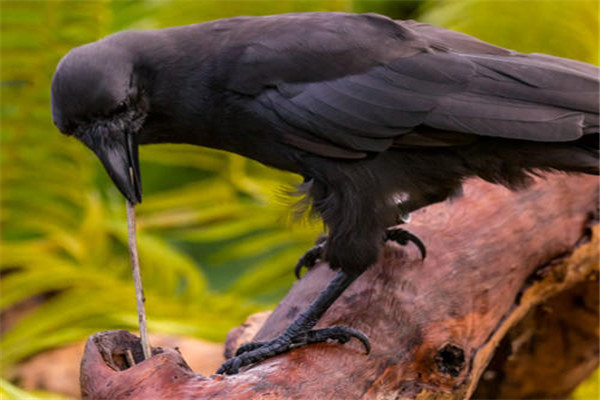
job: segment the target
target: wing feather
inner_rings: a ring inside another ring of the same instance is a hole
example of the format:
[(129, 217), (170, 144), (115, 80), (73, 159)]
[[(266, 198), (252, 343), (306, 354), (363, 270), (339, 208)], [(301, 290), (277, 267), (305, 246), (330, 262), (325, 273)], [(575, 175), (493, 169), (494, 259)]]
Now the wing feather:
[[(298, 53), (288, 45), (285, 53), (273, 52), (272, 46), (265, 57), (272, 61), (274, 57), (286, 57), (287, 69), (275, 68), (271, 75), (260, 53), (252, 52), (253, 65), (266, 69), (261, 74), (268, 77), (250, 81), (252, 86), (250, 107), (284, 132), (284, 140), (307, 151), (323, 155), (340, 154), (353, 155), (384, 151), (407, 135), (406, 143), (419, 143), (425, 146), (450, 145), (471, 140), (474, 135), (538, 141), (558, 142), (575, 140), (588, 133), (598, 133), (598, 68), (579, 62), (538, 54), (522, 54), (491, 45), (466, 35), (414, 22), (396, 22), (401, 29), (395, 31), (388, 20), (368, 16), (355, 16), (361, 22), (359, 34), (335, 32), (335, 24), (330, 24), (326, 42), (336, 50), (330, 53), (322, 43), (304, 43)], [(292, 65), (306, 65), (311, 64), (310, 71), (322, 71), (313, 78), (303, 68), (300, 79), (293, 78)], [(319, 50), (317, 57), (307, 60), (313, 46)], [(363, 36), (369, 31), (367, 53)], [(325, 73), (333, 64), (337, 74)], [(450, 136), (441, 136), (441, 132), (452, 132)], [(344, 74), (344, 62), (350, 66)], [(435, 139), (436, 132), (440, 132), (440, 140)], [(370, 62), (360, 57), (372, 57)]]

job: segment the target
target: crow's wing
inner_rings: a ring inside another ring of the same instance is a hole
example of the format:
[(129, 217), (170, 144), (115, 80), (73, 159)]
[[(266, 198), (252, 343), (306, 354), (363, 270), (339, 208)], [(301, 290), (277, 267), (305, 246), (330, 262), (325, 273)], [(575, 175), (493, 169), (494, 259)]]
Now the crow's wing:
[[(430, 42), (443, 46), (455, 52), (485, 55), (503, 55), (524, 56), (516, 52), (499, 47), (462, 33), (411, 20), (405, 21), (396, 21), (405, 27), (411, 29)], [(561, 65), (567, 68), (576, 70), (588, 76), (598, 78), (599, 71), (598, 67), (579, 61), (542, 54), (534, 53), (525, 55), (525, 57), (545, 61), (557, 65)]]
[(218, 38), (212, 48), (216, 50), (215, 59), (221, 60), (220, 69), (226, 72), (227, 87), (231, 90), (248, 95), (258, 94), (266, 87), (272, 87), (279, 84), (324, 81), (366, 72), (375, 66), (430, 50), (433, 41), (415, 34), (413, 30), (386, 17), (374, 14), (320, 13), (294, 13), (256, 18), (248, 17), (239, 17), (202, 24), (202, 28), (210, 28), (212, 32), (202, 32), (203, 37), (210, 36)]
[[(403, 34), (391, 37), (393, 30), (385, 22), (384, 29), (378, 30), (384, 19), (368, 16), (369, 46), (358, 45), (362, 28), (344, 35), (332, 29), (327, 32), (327, 41), (305, 41), (302, 46), (287, 46), (282, 53), (262, 43), (253, 47), (248, 65), (241, 63), (236, 75), (240, 82), (231, 84), (233, 89), (253, 96), (251, 106), (256, 113), (278, 127), (289, 143), (308, 151), (323, 155), (336, 156), (327, 148), (341, 148), (356, 156), (385, 150), (396, 143), (402, 144), (403, 138), (410, 138), (407, 142), (428, 145), (451, 145), (457, 139), (448, 132), (540, 141), (573, 141), (585, 134), (598, 131), (598, 69), (585, 64), (544, 55), (524, 55), (490, 45), (465, 35), (413, 22), (394, 22)], [(428, 134), (428, 140), (421, 141), (417, 136), (428, 128), (439, 133), (439, 143)], [(303, 65), (301, 77), (297, 79), (298, 63)], [(326, 51), (333, 46), (335, 51)]]

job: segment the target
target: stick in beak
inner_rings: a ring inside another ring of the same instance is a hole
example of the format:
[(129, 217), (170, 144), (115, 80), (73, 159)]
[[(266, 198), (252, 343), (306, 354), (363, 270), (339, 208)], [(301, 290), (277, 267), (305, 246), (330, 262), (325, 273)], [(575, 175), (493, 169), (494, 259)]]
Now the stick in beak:
[(135, 204), (141, 202), (142, 194), (138, 150), (138, 146), (132, 132), (126, 131), (116, 135), (103, 125), (95, 125), (90, 130), (79, 136), (79, 139), (95, 153), (102, 163), (113, 182), (126, 198), (129, 250), (136, 295), (136, 299), (141, 342), (144, 358), (147, 359), (151, 357), (151, 350), (148, 339), (144, 301), (145, 302), (142, 284), (137, 247), (135, 216)]
[[(144, 304), (145, 300), (142, 283), (138, 256), (136, 234), (135, 211), (135, 206), (130, 200), (126, 200), (127, 206), (128, 237), (130, 257), (131, 261), (133, 277), (135, 288), (139, 327), (141, 339), (141, 344), (145, 360), (151, 358), (151, 350), (149, 342), (146, 321), (145, 305)], [(133, 172), (130, 168), (130, 173), (133, 178)]]
[[(132, 200), (126, 199), (129, 250), (136, 297), (136, 301), (138, 317), (138, 321), (142, 348), (145, 359), (149, 359), (152, 355), (148, 335), (145, 308), (145, 298), (143, 290), (137, 245), (136, 231), (135, 210), (135, 205)], [(136, 196), (135, 200), (141, 201), (141, 185), (139, 169), (139, 162), (137, 149), (137, 145), (133, 143), (133, 137), (130, 133), (126, 135), (127, 147), (128, 169), (130, 182)]]

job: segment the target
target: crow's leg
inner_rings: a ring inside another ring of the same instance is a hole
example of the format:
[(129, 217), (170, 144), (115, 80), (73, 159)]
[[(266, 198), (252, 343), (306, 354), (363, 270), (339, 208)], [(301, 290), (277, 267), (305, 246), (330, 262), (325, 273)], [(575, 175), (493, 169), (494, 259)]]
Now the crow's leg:
[(413, 242), (418, 248), (420, 252), (423, 259), (426, 257), (426, 248), (422, 241), (415, 235), (403, 229), (399, 228), (389, 228), (386, 232), (385, 236), (385, 240), (393, 241), (403, 246), (407, 245), (409, 242)]
[(361, 341), (365, 347), (367, 354), (370, 350), (370, 344), (368, 338), (361, 332), (352, 328), (341, 326), (335, 326), (327, 328), (314, 330), (312, 329), (321, 317), (333, 303), (343, 292), (359, 275), (351, 276), (343, 272), (339, 272), (306, 311), (299, 315), (293, 323), (279, 336), (271, 341), (263, 342), (254, 342), (243, 345), (236, 351), (236, 356), (226, 361), (216, 373), (223, 374), (236, 374), (241, 367), (255, 363), (304, 345), (334, 340), (340, 343), (345, 343), (354, 337)]
[(316, 264), (316, 260), (320, 258), (327, 239), (327, 235), (320, 235), (317, 239), (314, 246), (307, 251), (304, 255), (300, 257), (294, 269), (294, 273), (297, 279), (300, 279), (300, 273), (303, 267), (306, 267), (310, 270)]

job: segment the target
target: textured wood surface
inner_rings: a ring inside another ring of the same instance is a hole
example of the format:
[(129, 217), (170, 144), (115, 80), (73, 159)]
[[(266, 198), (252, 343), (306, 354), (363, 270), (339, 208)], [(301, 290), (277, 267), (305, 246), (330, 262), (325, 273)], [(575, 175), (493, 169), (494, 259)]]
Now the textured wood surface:
[[(555, 386), (563, 393), (568, 392), (588, 374), (598, 362), (597, 317), (582, 311), (589, 303), (597, 283), (598, 265), (598, 178), (589, 176), (569, 176), (556, 174), (539, 181), (527, 190), (516, 192), (480, 181), (466, 182), (464, 196), (454, 201), (432, 206), (413, 215), (413, 220), (406, 228), (421, 238), (428, 248), (428, 256), (423, 262), (413, 244), (403, 248), (389, 242), (382, 251), (380, 262), (360, 277), (327, 312), (317, 327), (341, 324), (358, 328), (369, 335), (374, 350), (366, 356), (359, 343), (352, 341), (344, 345), (329, 343), (298, 349), (246, 369), (237, 375), (204, 377), (194, 374), (175, 350), (165, 349), (151, 358), (127, 369), (119, 352), (136, 343), (122, 331), (97, 334), (88, 341), (81, 368), (82, 392), (86, 398), (269, 399), (460, 399), (471, 396), (485, 398), (541, 393), (537, 387), (549, 378), (566, 381)], [(255, 336), (257, 340), (269, 339), (280, 333), (308, 304), (334, 275), (325, 265), (319, 264), (294, 285), (287, 296), (271, 314)], [(555, 354), (557, 360), (573, 358), (570, 362), (553, 362), (543, 355), (556, 345), (556, 338), (548, 337), (534, 343), (548, 349), (538, 354), (530, 350), (520, 364), (506, 355), (512, 351), (519, 353), (518, 343), (532, 343), (531, 333), (522, 337), (518, 332), (536, 332), (539, 325), (558, 323), (542, 315), (548, 309), (558, 309), (560, 324), (571, 326), (586, 325), (585, 333), (572, 358), (569, 351)], [(230, 349), (237, 346), (246, 329), (256, 329), (256, 324), (233, 331), (227, 345)], [(549, 299), (561, 293), (571, 300), (570, 306)], [(536, 376), (528, 369), (541, 366), (547, 371)], [(121, 360), (111, 368), (107, 363), (111, 359)]]

